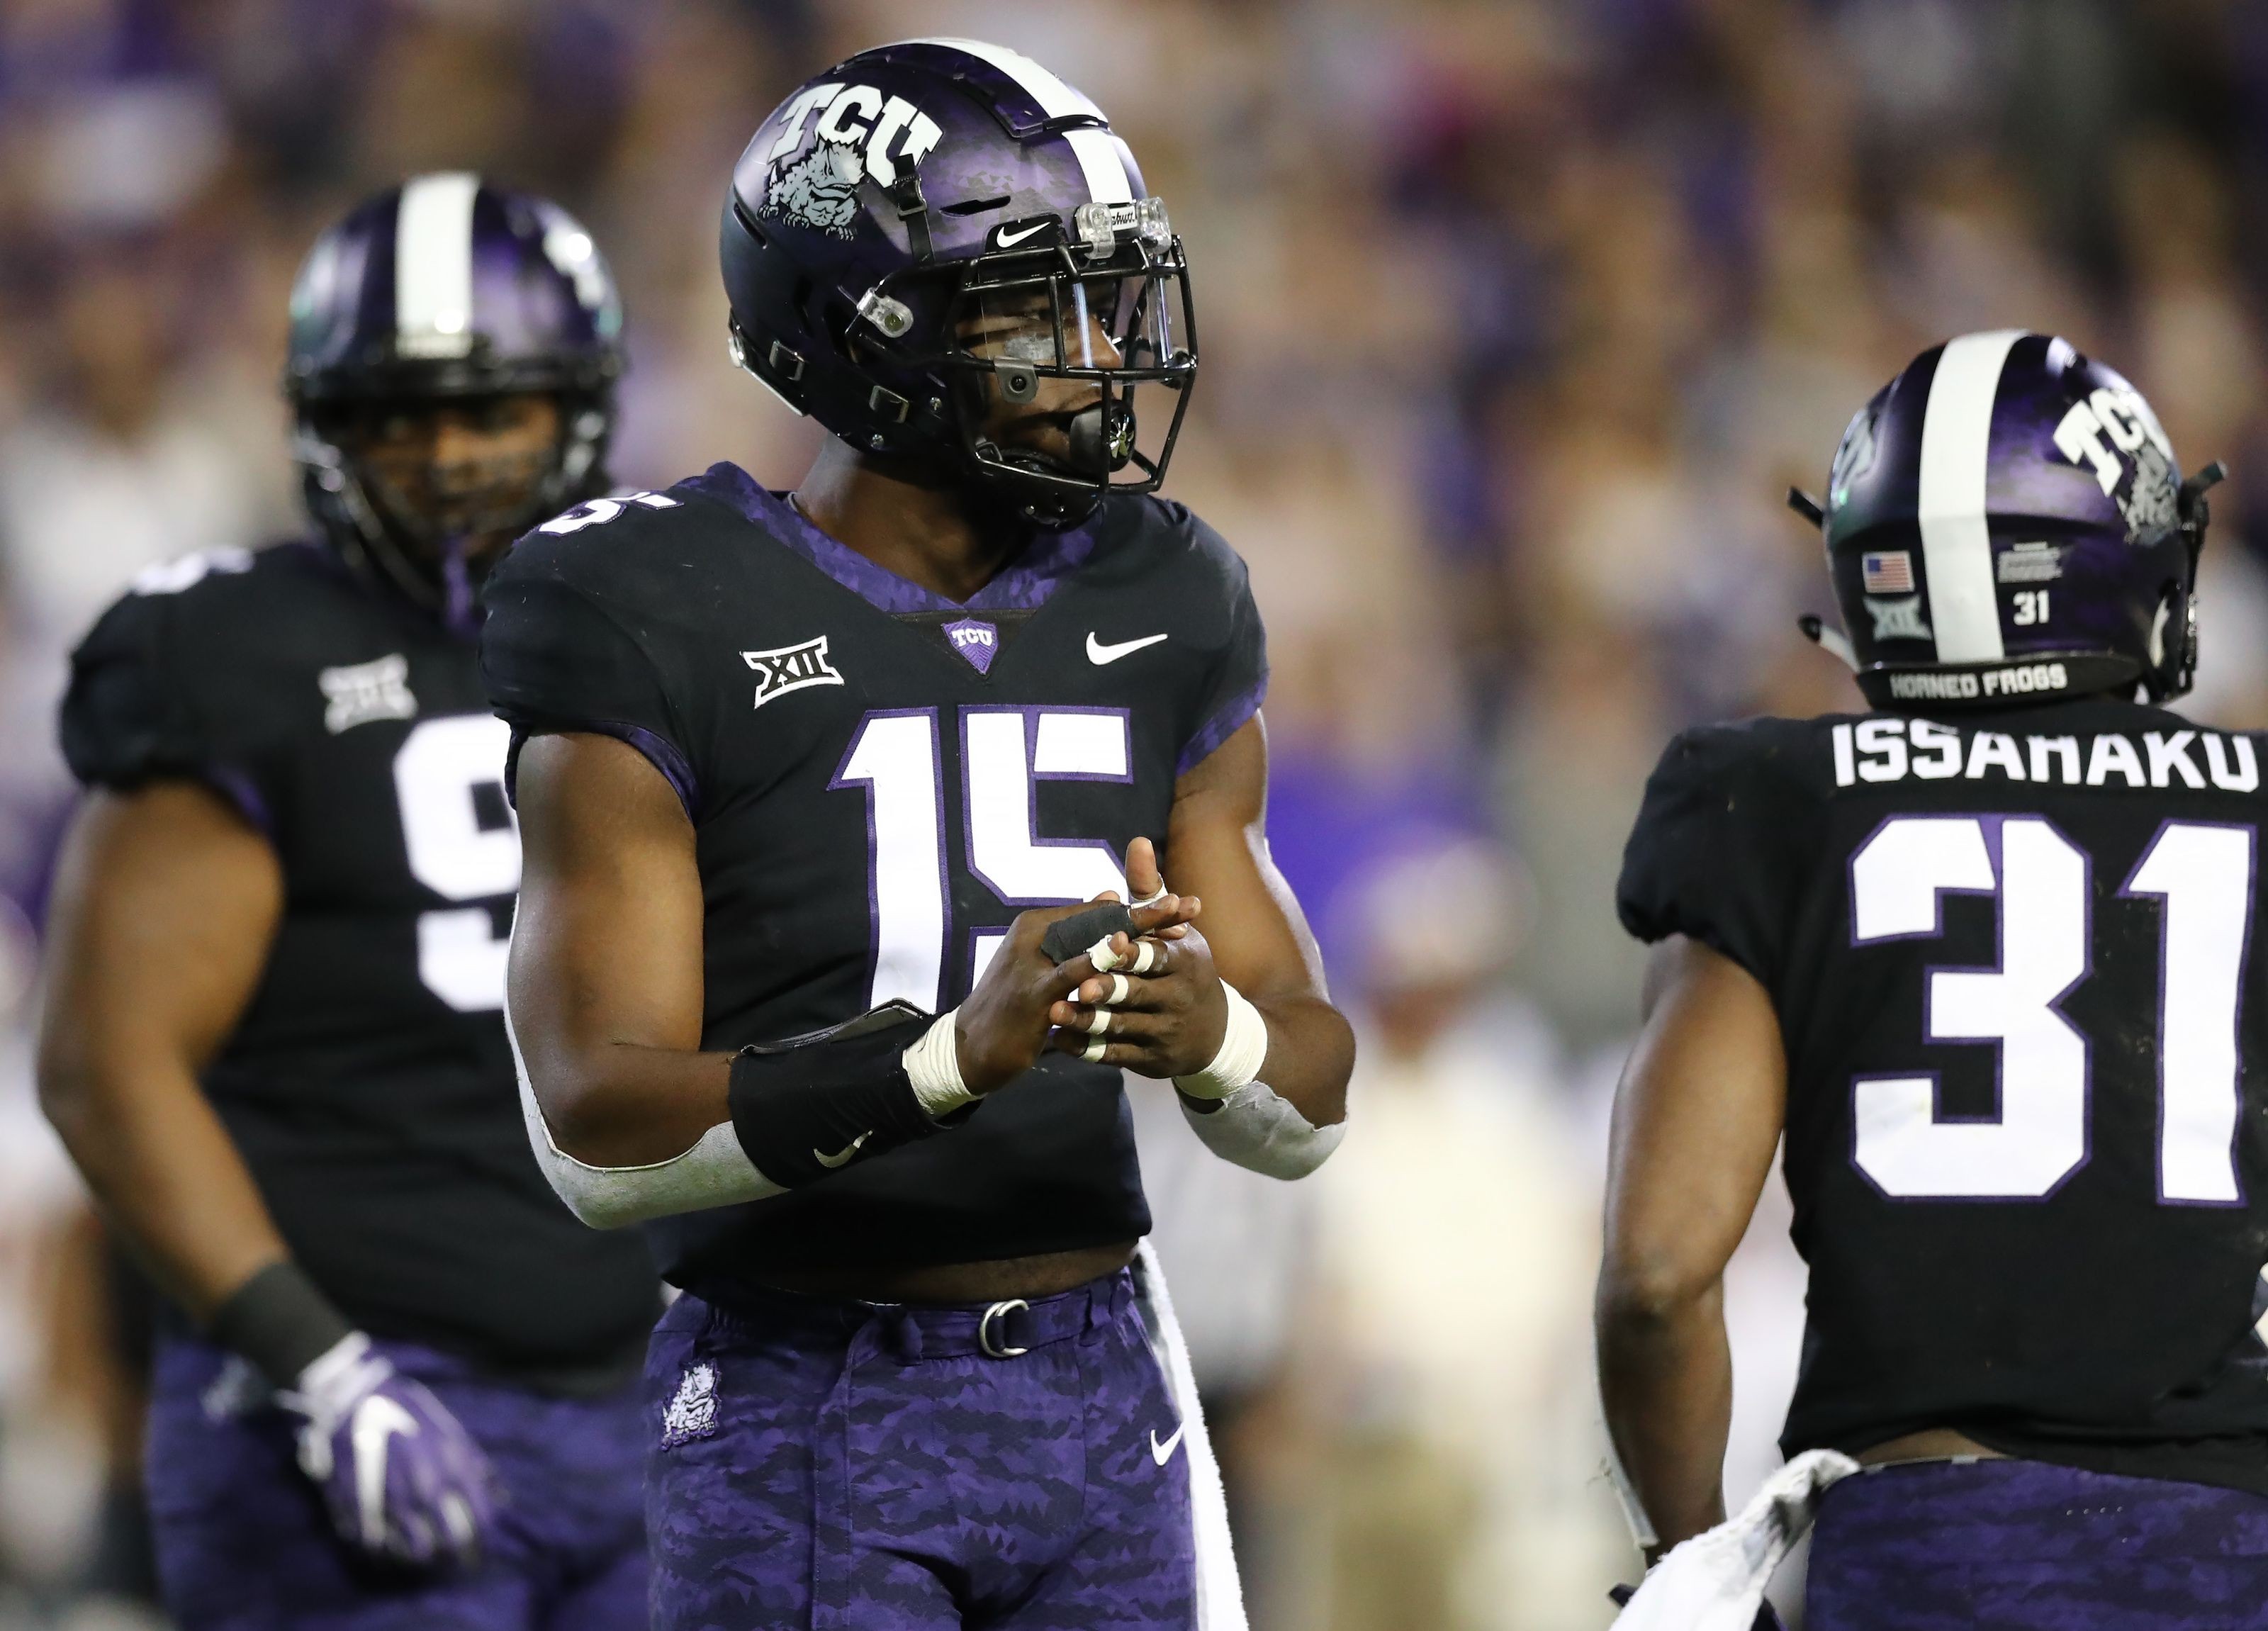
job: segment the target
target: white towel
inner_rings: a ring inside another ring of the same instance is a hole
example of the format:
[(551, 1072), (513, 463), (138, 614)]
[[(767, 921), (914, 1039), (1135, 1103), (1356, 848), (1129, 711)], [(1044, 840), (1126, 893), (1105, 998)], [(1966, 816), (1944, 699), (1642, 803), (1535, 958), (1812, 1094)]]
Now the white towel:
[(1183, 1425), (1182, 1449), (1189, 1473), (1195, 1550), (1198, 1631), (1248, 1631), (1232, 1546), (1224, 1488), (1205, 1427), (1186, 1346), (1172, 1309), (1161, 1268), (1146, 1238), (1138, 1244), (1134, 1266), (1138, 1298), (1154, 1352)]
[(1853, 1459), (1832, 1450), (1814, 1450), (1790, 1461), (1771, 1477), (1739, 1516), (1677, 1545), (1650, 1572), (1615, 1623), (1616, 1631), (1750, 1631), (1772, 1574), (1812, 1524), (1819, 1500), (1832, 1484), (1860, 1469)]

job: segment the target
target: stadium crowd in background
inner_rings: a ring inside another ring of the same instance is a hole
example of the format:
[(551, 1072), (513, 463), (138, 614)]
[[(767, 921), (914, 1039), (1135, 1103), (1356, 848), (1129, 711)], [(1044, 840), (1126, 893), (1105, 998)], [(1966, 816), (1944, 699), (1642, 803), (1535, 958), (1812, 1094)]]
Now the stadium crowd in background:
[[(732, 458), (777, 485), (801, 469), (814, 435), (725, 363), (725, 309), (714, 265), (718, 184), (748, 130), (803, 76), (860, 46), (913, 34), (983, 35), (1035, 55), (1090, 92), (1141, 153), (1189, 248), (1205, 373), (1169, 493), (1206, 515), (1249, 560), (1274, 662), (1271, 842), (1316, 920), (1341, 997), (1368, 1016), (1355, 1090), (1361, 1133), (1303, 1193), (1238, 1174), (1168, 1175), (1187, 1136), (1168, 1118), (1145, 1126), (1168, 1266), (1214, 1394), (1258, 1624), (1381, 1631), (1422, 1623), (1488, 1631), (1602, 1624), (1605, 1587), (1634, 1566), (1602, 1472), (1585, 1292), (1594, 1261), (1604, 1093), (1634, 1019), (1640, 954), (1611, 911), (1613, 878), (1644, 772), (1683, 724), (1764, 710), (1796, 714), (1857, 705), (1833, 660), (1802, 643), (1798, 612), (1828, 610), (1816, 538), (1779, 506), (1790, 483), (1816, 487), (1852, 404), (1947, 335), (2007, 324), (2117, 356), (2180, 446), (2230, 461), (2205, 563), (2204, 653), (2193, 713), (2231, 726), (2268, 725), (2268, 579), (2259, 234), (2268, 216), (2268, 27), (2234, 0), (0, 0), (0, 1625), (140, 1623), (129, 1489), (134, 1458), (135, 1304), (33, 1106), (19, 1015), (35, 978), (44, 882), (70, 790), (53, 729), (66, 653), (98, 609), (137, 572), (185, 552), (285, 536), (299, 527), (276, 384), (291, 274), (317, 228), (357, 196), (420, 169), (475, 168), (565, 203), (608, 246), (633, 319), (615, 475), (633, 486)], [(1771, 1442), (1793, 1367), (1801, 1277), (1768, 1212), (1734, 1287), (1741, 1355), (1731, 1502), (1778, 1459)], [(1420, 1103), (1454, 1155), (1432, 1183), (1399, 1107)], [(1421, 925), (1380, 911), (1386, 893), (1438, 904)]]

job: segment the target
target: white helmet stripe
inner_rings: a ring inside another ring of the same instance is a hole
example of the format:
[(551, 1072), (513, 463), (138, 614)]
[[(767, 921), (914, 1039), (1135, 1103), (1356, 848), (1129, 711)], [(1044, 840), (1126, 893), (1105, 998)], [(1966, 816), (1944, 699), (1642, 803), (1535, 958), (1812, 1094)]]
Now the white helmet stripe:
[(472, 215), (480, 181), (470, 173), (444, 173), (415, 177), (401, 188), (397, 214), (395, 251), (396, 338), (404, 355), (430, 358), (462, 357), (469, 352), (473, 338)]
[(1105, 203), (1130, 202), (1133, 196), (1117, 138), (1106, 129), (1086, 128), (1064, 133), (1080, 165), (1093, 201)]
[[(950, 37), (928, 37), (904, 42), (948, 47), (987, 62), (1022, 86), (1049, 118), (1099, 112), (1092, 102), (1039, 63), (1012, 49), (976, 40)], [(1069, 130), (1064, 136), (1078, 159), (1093, 201), (1105, 203), (1131, 202), (1132, 194), (1117, 140), (1106, 129), (1090, 129)]]
[(1945, 343), (1934, 373), (1926, 409), (1919, 461), (1918, 514), (1937, 659), (1941, 663), (1989, 662), (2005, 658), (1986, 513), (1990, 436), (1995, 396), (2007, 357), (2025, 331), (2011, 329), (1961, 336)]

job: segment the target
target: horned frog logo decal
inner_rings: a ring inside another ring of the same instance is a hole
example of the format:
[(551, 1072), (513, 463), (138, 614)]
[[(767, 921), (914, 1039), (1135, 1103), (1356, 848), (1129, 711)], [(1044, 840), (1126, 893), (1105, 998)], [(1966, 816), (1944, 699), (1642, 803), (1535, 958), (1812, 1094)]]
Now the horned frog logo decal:
[(857, 211), (857, 187), (864, 168), (855, 149), (827, 141), (814, 144), (806, 155), (780, 173), (767, 189), (762, 212), (843, 239), (850, 238)]
[[(778, 135), (765, 155), (771, 170), (759, 213), (845, 240), (854, 235), (860, 182), (870, 177), (884, 188), (895, 184), (902, 166), (915, 167), (942, 139), (942, 128), (909, 101), (869, 85), (828, 83), (806, 87), (781, 112)], [(808, 125), (816, 139), (799, 155)]]

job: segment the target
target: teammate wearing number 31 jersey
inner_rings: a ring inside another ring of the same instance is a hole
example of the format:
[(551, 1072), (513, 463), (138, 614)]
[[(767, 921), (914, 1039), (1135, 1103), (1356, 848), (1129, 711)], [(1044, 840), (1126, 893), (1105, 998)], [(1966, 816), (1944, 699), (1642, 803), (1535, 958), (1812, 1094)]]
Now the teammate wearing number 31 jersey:
[(659, 1627), (1231, 1631), (1241, 1623), (1219, 1488), (1160, 1287), (1136, 1244), (1149, 1228), (1120, 1071), (1174, 1079), (1196, 1134), (1226, 1158), (1288, 1178), (1314, 1167), (1337, 1140), (1352, 1045), (1263, 838), (1264, 646), (1241, 561), (1187, 510), (1153, 497), (1197, 364), (1181, 242), (1099, 111), (1034, 61), (980, 42), (919, 41), (858, 54), (799, 90), (757, 130), (727, 194), (722, 230), (734, 355), (835, 434), (795, 492), (774, 494), (728, 464), (656, 492), (571, 510), (519, 542), (489, 585), (482, 663), (513, 740), (528, 871), (512, 941), (509, 1015), (526, 1072), (530, 1133), (560, 1192), (594, 1225), (647, 1221), (666, 1277), (685, 1289), (658, 1332), (648, 1366), (655, 1622)]
[(175, 1305), (157, 1350), (146, 1472), (164, 1597), (183, 1631), (295, 1627), (605, 1631), (645, 1625), (636, 1371), (660, 1289), (636, 1243), (590, 1234), (556, 1201), (526, 1146), (501, 1011), (505, 942), (520, 857), (502, 784), (506, 731), (485, 709), (476, 668), (474, 589), (504, 546), (531, 521), (602, 488), (620, 310), (589, 236), (550, 203), (453, 173), (421, 176), (362, 205), (316, 241), (294, 292), (289, 373), (298, 458), (319, 540), (194, 557), (151, 571), (106, 615), (77, 652), (61, 728), (68, 760), (91, 790), (68, 844), (53, 912), (39, 1085), (49, 1113), (106, 1212)]
[[(1922, 354), (1852, 419), (1835, 458), (1824, 503), (1791, 495), (1822, 528), (1867, 715), (1703, 727), (1673, 742), (1646, 791), (1618, 887), (1624, 925), (1656, 947), (1645, 1029), (1619, 1093), (1599, 1325), (1602, 1374), (1616, 1446), (1660, 1546), (1717, 1522), (1729, 1384), (1719, 1282), (1783, 1133), (1795, 1243), (1809, 1265), (1807, 1337), (1783, 1449), (1833, 1451), (1789, 1471), (1795, 1505), (1818, 1501), (1805, 1617), (1812, 1631), (1973, 1625), (2020, 1627), (2253, 1626), (2268, 1596), (2268, 963), (2260, 889), (2264, 742), (2196, 726), (2161, 705), (2187, 690), (2196, 652), (2192, 597), (2213, 465), (2185, 483), (2152, 410), (2125, 380), (2048, 336), (2003, 332), (1965, 335)], [(1641, 1590), (1640, 1604), (1694, 1590), (1693, 1573), (1674, 1556)]]

